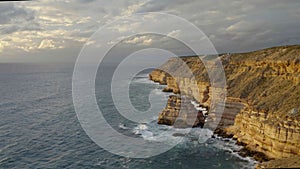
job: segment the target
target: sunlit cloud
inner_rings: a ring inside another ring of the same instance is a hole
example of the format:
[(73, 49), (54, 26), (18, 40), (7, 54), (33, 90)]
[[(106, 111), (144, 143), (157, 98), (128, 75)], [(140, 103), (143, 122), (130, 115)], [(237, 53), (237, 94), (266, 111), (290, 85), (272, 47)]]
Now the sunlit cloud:
[[(152, 0), (113, 0), (109, 1), (99, 0), (82, 0), (70, 1), (43, 0), (39, 1), (2, 3), (0, 7), (0, 57), (8, 54), (13, 55), (19, 55), (21, 50), (26, 53), (37, 52), (44, 52), (63, 49), (68, 49), (68, 51), (80, 50), (80, 46), (86, 45), (92, 45), (96, 43), (88, 41), (89, 37), (100, 28), (107, 24), (124, 17), (130, 18), (133, 14), (149, 12), (163, 12), (176, 15), (185, 19), (194, 24), (209, 37), (219, 52), (234, 52), (254, 50), (260, 48), (278, 45), (285, 45), (293, 43), (300, 43), (300, 16), (300, 1), (292, 1), (288, 3), (279, 0), (251, 1), (238, 0), (230, 1), (217, 1), (205, 0), (201, 1), (193, 0), (188, 1), (182, 0), (166, 0), (162, 1)], [(149, 45), (165, 39), (154, 39), (150, 36), (142, 35), (126, 39), (128, 37), (121, 37), (106, 42), (97, 41), (97, 46), (111, 45), (125, 39), (124, 43), (135, 45)], [(140, 23), (136, 21), (131, 23), (129, 19), (129, 22), (120, 24), (109, 29), (117, 34), (136, 33), (143, 32), (144, 28)], [(170, 28), (175, 27), (176, 23), (170, 23), (162, 18), (156, 18), (150, 13), (143, 19), (153, 22), (153, 27), (157, 24), (165, 23), (166, 31)], [(193, 37), (193, 35), (185, 35), (179, 30), (173, 30), (167, 35), (174, 38), (181, 37)]]
[(136, 36), (130, 39), (125, 41), (125, 43), (132, 44), (147, 45), (151, 45), (153, 41), (153, 39), (149, 36)]

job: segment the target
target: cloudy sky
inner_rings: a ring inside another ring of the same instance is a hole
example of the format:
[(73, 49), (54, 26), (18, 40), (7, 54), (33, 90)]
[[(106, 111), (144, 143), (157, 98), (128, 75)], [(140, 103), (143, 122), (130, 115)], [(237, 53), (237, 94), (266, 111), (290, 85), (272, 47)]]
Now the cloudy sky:
[[(94, 41), (87, 41), (91, 35), (100, 28), (107, 24), (124, 17), (129, 17), (138, 13), (153, 12), (161, 12), (171, 14), (185, 19), (199, 28), (211, 41), (219, 53), (228, 52), (241, 52), (254, 50), (273, 46), (295, 44), (300, 44), (300, 0), (294, 0), (215, 0), (104, 0), (35, 0), (24, 2), (0, 2), (0, 62), (53, 62), (73, 62), (76, 58), (82, 47), (85, 43), (92, 44)], [(144, 35), (131, 38), (125, 40), (124, 43), (134, 45), (142, 45), (147, 46), (158, 41), (150, 36)], [(116, 34), (136, 30), (142, 30), (144, 25), (129, 22), (119, 26), (111, 28)], [(172, 37), (181, 36), (188, 36), (193, 37), (193, 35), (188, 35), (181, 30), (174, 27), (176, 22), (165, 24), (166, 30), (170, 30), (168, 34)], [(149, 13), (145, 19), (154, 20), (159, 24), (160, 19), (151, 17), (152, 13)], [(97, 42), (98, 47), (102, 45), (101, 42)], [(175, 30), (171, 30), (172, 26)]]

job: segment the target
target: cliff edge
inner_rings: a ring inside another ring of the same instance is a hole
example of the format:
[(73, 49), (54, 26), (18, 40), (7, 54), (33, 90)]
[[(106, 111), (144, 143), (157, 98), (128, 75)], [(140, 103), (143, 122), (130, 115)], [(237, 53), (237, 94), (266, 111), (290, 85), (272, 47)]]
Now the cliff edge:
[[(216, 116), (221, 116), (221, 120), (215, 132), (221, 135), (231, 136), (246, 147), (249, 151), (253, 151), (263, 153), (266, 159), (277, 159), (300, 155), (300, 45), (295, 45), (270, 48), (248, 53), (232, 54), (226, 54), (220, 55), (226, 76), (227, 86), (227, 98), (224, 113), (220, 114), (210, 110), (205, 123), (209, 123), (214, 120)], [(194, 100), (204, 107), (209, 107), (213, 96), (211, 90), (220, 90), (212, 88), (205, 68), (199, 57), (182, 57), (180, 58), (172, 58), (149, 75), (150, 79), (161, 84), (167, 85), (164, 91), (190, 96)], [(173, 125), (171, 123), (164, 123), (162, 119), (168, 119), (168, 111), (171, 107), (167, 105), (158, 118), (161, 124)], [(189, 67), (195, 77), (194, 82), (186, 73), (181, 71), (185, 64)], [(176, 118), (176, 114), (172, 113), (172, 119)], [(197, 95), (191, 94), (197, 92)]]

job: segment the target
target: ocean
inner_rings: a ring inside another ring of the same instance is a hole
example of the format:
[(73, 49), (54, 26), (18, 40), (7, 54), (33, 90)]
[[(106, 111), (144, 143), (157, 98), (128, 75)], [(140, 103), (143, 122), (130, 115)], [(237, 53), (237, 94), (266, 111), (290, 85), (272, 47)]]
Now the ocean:
[[(169, 94), (161, 92), (164, 87), (149, 80), (147, 70), (138, 74), (130, 81), (129, 97), (135, 108), (142, 111), (150, 108), (148, 96), (150, 92), (152, 96), (153, 120), (146, 123), (135, 123), (123, 117), (119, 114), (109, 98), (103, 91), (108, 85), (106, 80), (96, 78), (95, 86), (96, 98), (106, 120), (116, 131), (127, 136), (139, 138), (152, 142), (163, 142), (167, 144), (181, 139), (182, 141), (171, 149), (161, 154), (147, 158), (129, 158), (113, 154), (105, 150), (92, 141), (82, 128), (74, 109), (72, 95), (72, 76), (74, 65), (70, 64), (41, 64), (1, 63), (0, 69), (0, 168), (102, 168), (115, 169), (128, 168), (179, 169), (218, 168), (227, 169), (253, 168), (256, 162), (250, 157), (243, 158), (236, 153), (241, 147), (237, 146), (234, 140), (218, 138), (211, 138), (212, 131), (206, 129), (194, 128), (190, 130), (184, 129), (176, 129), (172, 127), (157, 124), (156, 120), (161, 107), (156, 105), (165, 105)], [(103, 70), (108, 72), (113, 70), (108, 68)], [(204, 142), (198, 141), (202, 139), (207, 140)]]

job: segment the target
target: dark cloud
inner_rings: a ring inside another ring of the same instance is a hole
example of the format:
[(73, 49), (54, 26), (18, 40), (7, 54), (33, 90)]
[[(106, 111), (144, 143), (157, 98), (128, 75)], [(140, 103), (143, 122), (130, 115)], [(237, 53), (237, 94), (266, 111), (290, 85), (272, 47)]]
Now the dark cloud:
[(33, 20), (34, 18), (34, 14), (27, 11), (26, 10), (19, 7), (17, 7), (12, 3), (4, 3), (0, 5), (0, 24), (7, 24), (11, 23), (15, 20), (26, 20), (24, 21)]
[[(220, 53), (227, 52), (235, 52), (248, 51), (273, 46), (300, 43), (300, 0), (250, 0), (188, 0), (161, 0), (112, 0), (108, 1), (104, 0), (77, 0), (68, 2), (57, 1), (56, 3), (48, 1), (29, 2), (31, 6), (43, 9), (43, 11), (32, 12), (37, 8), (24, 8), (17, 3), (1, 3), (0, 8), (0, 34), (10, 34), (15, 32), (28, 30), (37, 31), (41, 30), (46, 32), (50, 30), (60, 29), (70, 31), (69, 36), (83, 38), (87, 38), (100, 27), (127, 14), (150, 12), (164, 12), (177, 15), (193, 23), (209, 37)], [(48, 25), (38, 19), (41, 14), (53, 19), (64, 16), (70, 18), (72, 22), (67, 26), (66, 22), (62, 20), (57, 25), (55, 20), (51, 21)], [(85, 17), (90, 17), (89, 21), (78, 24), (76, 22)], [(54, 13), (45, 6), (56, 9), (61, 12)], [(172, 25), (166, 25), (166, 27), (172, 27)], [(24, 3), (25, 7), (28, 3)]]
[(34, 22), (35, 16), (33, 12), (16, 6), (12, 3), (5, 3), (0, 5), (0, 25), (1, 25), (0, 29), (0, 33), (3, 34), (10, 34), (17, 31), (30, 30), (39, 30), (38, 26), (39, 24)]

